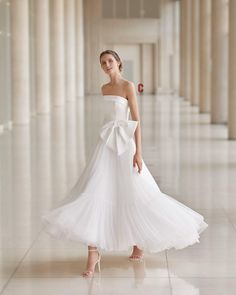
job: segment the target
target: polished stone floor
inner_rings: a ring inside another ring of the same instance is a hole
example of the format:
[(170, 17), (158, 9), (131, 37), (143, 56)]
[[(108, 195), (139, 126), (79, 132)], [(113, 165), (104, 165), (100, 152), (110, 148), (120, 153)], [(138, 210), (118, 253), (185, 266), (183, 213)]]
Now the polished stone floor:
[(210, 114), (199, 114), (197, 107), (190, 106), (188, 102), (174, 96), (144, 96), (138, 98), (142, 127), (143, 158), (162, 191), (168, 194), (204, 215), (209, 226), (201, 236), (200, 243), (181, 250), (170, 250), (146, 256), (143, 262), (128, 262), (128, 252), (102, 252), (101, 273), (96, 272), (93, 279), (81, 278), (80, 274), (86, 265), (87, 246), (74, 242), (55, 240), (43, 231), (40, 219), (40, 214), (54, 205), (66, 195), (78, 178), (84, 167), (95, 142), (102, 115), (101, 96), (89, 96), (83, 100), (67, 103), (65, 108), (54, 108), (51, 116), (43, 115), (33, 117), (30, 125), (15, 126), (11, 131), (6, 131), (0, 135), (0, 200), (1, 212), (0, 221), (0, 294), (9, 295), (20, 295), (103, 294), (115, 295), (120, 294), (199, 295), (232, 295), (236, 292), (236, 141), (227, 141), (227, 127), (223, 125), (210, 125)]

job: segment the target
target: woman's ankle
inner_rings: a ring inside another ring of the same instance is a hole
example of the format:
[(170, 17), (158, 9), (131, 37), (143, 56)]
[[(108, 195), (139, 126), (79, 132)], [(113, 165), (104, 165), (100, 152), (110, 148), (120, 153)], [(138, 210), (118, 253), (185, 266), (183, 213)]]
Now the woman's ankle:
[(92, 246), (88, 246), (88, 250), (97, 250), (97, 247)]

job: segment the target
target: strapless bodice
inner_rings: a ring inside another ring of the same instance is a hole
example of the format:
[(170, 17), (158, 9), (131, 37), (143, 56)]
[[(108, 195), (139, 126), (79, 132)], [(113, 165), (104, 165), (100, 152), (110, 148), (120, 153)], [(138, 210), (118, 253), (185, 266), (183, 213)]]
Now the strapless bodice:
[(103, 100), (104, 104), (103, 106), (104, 116), (103, 125), (100, 131), (100, 136), (107, 146), (114, 151), (119, 155), (123, 153), (127, 149), (129, 141), (131, 140), (133, 136), (138, 123), (138, 121), (129, 120), (130, 109), (129, 108), (128, 100), (121, 96), (113, 95), (103, 95)]
[(103, 108), (104, 112), (104, 121), (117, 120), (128, 120), (130, 111), (128, 103), (128, 100), (121, 96), (111, 95), (103, 95), (103, 100), (104, 104)]

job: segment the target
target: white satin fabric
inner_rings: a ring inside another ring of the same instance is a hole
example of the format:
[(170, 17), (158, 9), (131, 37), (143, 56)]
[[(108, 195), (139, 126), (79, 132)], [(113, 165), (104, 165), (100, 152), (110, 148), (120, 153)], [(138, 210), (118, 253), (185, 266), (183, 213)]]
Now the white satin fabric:
[(100, 136), (104, 141), (107, 146), (108, 147), (119, 155), (120, 155), (127, 149), (129, 141), (133, 138), (136, 127), (137, 127), (138, 121), (130, 120), (128, 118), (129, 114), (129, 110), (127, 101), (125, 98), (118, 96), (115, 97), (106, 95), (104, 98), (107, 102), (109, 108), (107, 113), (104, 119), (104, 124), (101, 129)]
[(171, 197), (160, 191), (159, 187), (143, 161), (143, 167), (140, 175), (133, 166), (133, 156), (135, 152), (135, 142), (133, 138), (138, 122), (129, 119), (130, 112), (128, 101), (121, 96), (107, 95), (102, 97), (104, 102), (104, 120), (99, 133), (98, 141), (85, 168), (77, 182), (64, 201), (55, 208), (45, 212), (42, 216), (42, 221), (47, 232), (55, 238), (79, 241), (87, 245), (96, 246), (107, 251), (120, 250), (131, 250), (134, 244), (147, 252), (157, 252), (172, 248), (180, 249), (199, 242), (200, 233), (206, 229), (208, 225), (204, 220), (203, 216)]

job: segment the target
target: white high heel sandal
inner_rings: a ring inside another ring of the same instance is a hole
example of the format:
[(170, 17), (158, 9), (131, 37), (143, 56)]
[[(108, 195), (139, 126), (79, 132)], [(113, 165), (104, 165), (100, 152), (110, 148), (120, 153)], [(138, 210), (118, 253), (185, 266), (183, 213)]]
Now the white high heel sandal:
[(142, 261), (144, 257), (144, 254), (140, 254), (142, 255), (135, 255), (129, 256), (129, 261)]
[(98, 260), (95, 262), (93, 270), (89, 270), (89, 269), (84, 271), (82, 274), (83, 277), (90, 277), (94, 274), (96, 266), (97, 264), (98, 266), (98, 270), (100, 273), (101, 269), (100, 266), (101, 256), (100, 252), (96, 249), (90, 249), (87, 251), (91, 252), (89, 251), (97, 251), (98, 253)]

